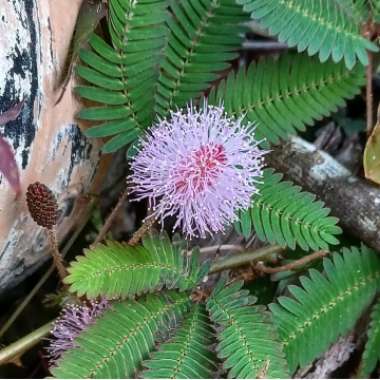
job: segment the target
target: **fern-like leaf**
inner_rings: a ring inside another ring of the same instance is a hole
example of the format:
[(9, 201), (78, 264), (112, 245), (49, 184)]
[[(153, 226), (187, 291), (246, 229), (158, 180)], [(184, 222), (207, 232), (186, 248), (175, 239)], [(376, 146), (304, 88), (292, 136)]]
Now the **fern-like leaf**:
[(374, 22), (379, 23), (380, 21), (380, 0), (367, 0), (369, 4), (371, 18), (372, 18)]
[(160, 66), (161, 71), (159, 80), (156, 103), (156, 112), (161, 116), (165, 116), (169, 110), (175, 106), (182, 106), (195, 97), (199, 96), (209, 85), (213, 81), (219, 77), (221, 71), (227, 69), (230, 61), (238, 56), (237, 51), (241, 45), (244, 30), (241, 24), (246, 18), (240, 5), (236, 4), (235, 0), (189, 0), (185, 1), (171, 1), (170, 8), (172, 15), (168, 22), (170, 32), (164, 58)]
[(213, 333), (203, 305), (194, 305), (193, 309), (183, 322), (173, 339), (161, 346), (158, 351), (152, 353), (152, 357), (148, 360), (144, 362), (144, 366), (148, 369), (143, 372), (143, 378), (167, 378), (171, 379), (194, 378), (211, 378), (211, 374), (216, 370), (215, 358), (209, 347), (212, 343)]
[(226, 111), (233, 116), (238, 117), (246, 114), (246, 120), (256, 124), (256, 136), (259, 140), (263, 138), (272, 143), (277, 143), (278, 141), (305, 129), (305, 125), (312, 125), (315, 120), (319, 120), (333, 112), (340, 106), (344, 105), (344, 100), (351, 98), (358, 93), (365, 80), (364, 68), (359, 65), (351, 71), (347, 70), (342, 64), (327, 63), (321, 64), (314, 58), (303, 55), (284, 54), (278, 60), (266, 59), (251, 64), (247, 71), (243, 68), (236, 73), (231, 73), (226, 80), (221, 82), (219, 86), (211, 91), (208, 103), (216, 105), (223, 103)]
[(295, 371), (298, 366), (304, 367), (328, 349), (331, 344), (341, 335), (345, 334), (353, 327), (363, 311), (371, 302), (379, 285), (380, 273), (380, 259), (375, 252), (364, 247), (360, 250), (356, 248), (344, 249), (342, 254), (335, 253), (331, 259), (323, 259), (324, 274), (319, 273), (316, 269), (310, 269), (308, 277), (302, 276), (300, 280), (302, 287), (291, 285), (287, 287), (293, 297), (278, 297), (278, 303), (270, 305), (274, 321), (278, 328), (279, 333), (284, 345), (291, 373)]
[(218, 355), (224, 360), (224, 368), (229, 369), (228, 378), (256, 378), (260, 376), (264, 378), (288, 378), (287, 365), (276, 330), (270, 319), (270, 315), (261, 306), (252, 306), (253, 301), (248, 290), (241, 290), (243, 282), (236, 282), (228, 287), (222, 279), (216, 286), (207, 302), (207, 307), (212, 321), (220, 325), (221, 329), (218, 333), (219, 344), (217, 348)]
[(84, 256), (78, 256), (69, 269), (69, 273), (64, 282), (70, 285), (70, 291), (77, 292), (79, 296), (85, 295), (90, 298), (101, 296), (108, 298), (133, 297), (142, 293), (154, 291), (163, 287), (184, 290), (194, 287), (200, 280), (207, 270), (207, 265), (201, 268), (198, 262), (198, 256), (194, 250), (190, 255), (181, 244), (172, 245), (168, 237), (164, 234), (158, 236), (152, 236), (144, 239), (143, 245), (134, 247), (116, 242), (109, 242), (105, 245), (101, 244), (90, 250), (86, 250)]
[(53, 376), (59, 378), (130, 378), (140, 366), (142, 360), (146, 359), (149, 352), (154, 346), (155, 334), (173, 321), (181, 319), (188, 309), (191, 302), (188, 295), (171, 292), (161, 296), (151, 295), (141, 301), (125, 301), (115, 305), (107, 311), (91, 326), (77, 337), (75, 341), (77, 348), (66, 351), (56, 367), (52, 369)]
[(348, 0), (335, 0), (236, 0), (244, 6), (245, 11), (250, 12), (253, 19), (257, 20), (282, 42), (287, 43), (290, 47), (297, 46), (298, 53), (306, 50), (310, 56), (318, 53), (319, 61), (326, 62), (330, 56), (335, 63), (344, 59), (346, 67), (350, 70), (355, 64), (357, 59), (364, 65), (368, 64), (367, 50), (374, 52), (378, 51), (377, 46), (360, 35), (360, 22), (355, 17), (358, 7), (347, 10)]
[(367, 333), (368, 337), (362, 357), (362, 361), (360, 367), (359, 374), (359, 378), (369, 378), (371, 374), (374, 370), (378, 362), (380, 362), (380, 301), (378, 301), (373, 308), (371, 315), (371, 319), (369, 328)]
[(279, 244), (294, 249), (298, 245), (305, 250), (311, 249), (315, 250), (322, 249), (328, 249), (329, 245), (339, 244), (335, 236), (343, 231), (337, 225), (338, 219), (329, 215), (330, 210), (320, 201), (315, 201), (315, 195), (307, 192), (302, 192), (300, 186), (294, 186), (291, 182), (281, 181), (282, 175), (274, 172), (270, 169), (265, 169), (262, 183), (258, 185), (259, 193), (253, 197), (251, 207), (240, 214), (239, 221), (236, 225), (238, 231), (249, 237), (253, 227), (259, 239), (274, 244)]
[(368, 20), (369, 16), (370, 8), (370, 4), (371, 0), (338, 0), (338, 4), (341, 8), (342, 11), (347, 13), (347, 16), (353, 20), (358, 24), (364, 24)]
[(79, 118), (101, 123), (85, 132), (91, 137), (97, 137), (116, 136), (103, 145), (103, 151), (112, 152), (135, 140), (138, 136), (151, 122), (153, 118), (154, 94), (159, 72), (158, 66), (165, 41), (166, 32), (165, 23), (167, 16), (167, 0), (142, 1), (120, 0), (109, 0), (109, 28), (112, 39), (113, 47), (109, 46), (105, 41), (96, 35), (91, 36), (89, 43), (91, 50), (82, 50), (80, 54), (81, 61), (86, 65), (77, 66), (77, 74), (91, 85), (77, 87), (76, 91), (82, 97), (101, 104), (96, 107), (86, 108), (80, 111)]

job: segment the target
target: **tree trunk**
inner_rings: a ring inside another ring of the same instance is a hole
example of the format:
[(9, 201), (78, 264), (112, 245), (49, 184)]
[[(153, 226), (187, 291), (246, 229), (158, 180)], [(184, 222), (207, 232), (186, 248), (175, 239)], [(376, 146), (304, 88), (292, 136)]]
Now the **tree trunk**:
[(96, 170), (99, 165), (100, 152), (96, 142), (88, 142), (74, 118), (79, 106), (71, 90), (73, 82), (72, 79), (60, 103), (55, 105), (60, 90), (56, 88), (66, 57), (72, 36), (81, 0), (0, 0), (0, 113), (4, 112), (20, 101), (24, 100), (23, 108), (17, 119), (0, 126), (0, 134), (10, 145), (13, 149), (20, 173), (21, 185), (21, 192), (17, 197), (5, 179), (0, 174), (0, 296), (7, 289), (17, 284), (48, 258), (46, 233), (33, 222), (28, 213), (25, 200), (26, 187), (32, 182), (39, 181), (47, 185), (56, 193), (61, 210), (61, 216), (57, 230), (60, 241), (88, 215), (88, 208), (83, 196), (94, 188), (98, 188), (103, 170)]

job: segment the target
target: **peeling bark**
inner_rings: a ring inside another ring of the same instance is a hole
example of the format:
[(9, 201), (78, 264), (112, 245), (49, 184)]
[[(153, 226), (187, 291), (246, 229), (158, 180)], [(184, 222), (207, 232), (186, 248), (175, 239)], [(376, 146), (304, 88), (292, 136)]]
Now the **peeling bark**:
[(340, 219), (341, 226), (371, 247), (380, 251), (380, 187), (354, 175), (328, 154), (318, 149), (313, 145), (298, 137), (293, 137), (287, 142), (274, 148), (268, 159), (268, 164), (278, 170), (284, 173), (287, 178), (301, 185), (305, 189), (317, 194), (326, 204), (332, 210), (332, 214)]
[(2, 0), (0, 8), (0, 114), (23, 99), (24, 103), (20, 114), (16, 119), (0, 126), (0, 135), (12, 146), (20, 172), (21, 194), (17, 198), (5, 179), (0, 176), (0, 295), (6, 290), (19, 282), (48, 258), (47, 245), (47, 236), (31, 219), (27, 211), (25, 200), (25, 192), (28, 185), (35, 181), (43, 182), (53, 190), (60, 201), (61, 215), (58, 231), (59, 240), (64, 239), (71, 230), (86, 217), (88, 211), (82, 195), (99, 187), (102, 171), (97, 170), (100, 163), (100, 152), (97, 143), (86, 139), (74, 118), (79, 106), (70, 89), (73, 83), (73, 78), (60, 103), (55, 107), (55, 100), (60, 89), (56, 89), (73, 33), (76, 19), (82, 0)]
[(343, 364), (349, 360), (352, 354), (356, 348), (356, 345), (353, 334), (349, 334), (348, 336), (344, 337), (340, 337), (337, 342), (333, 344), (327, 352), (319, 359), (317, 361), (310, 372), (303, 376), (302, 374), (297, 374), (296, 378), (299, 377), (311, 379), (327, 379), (332, 377), (333, 372), (340, 368)]

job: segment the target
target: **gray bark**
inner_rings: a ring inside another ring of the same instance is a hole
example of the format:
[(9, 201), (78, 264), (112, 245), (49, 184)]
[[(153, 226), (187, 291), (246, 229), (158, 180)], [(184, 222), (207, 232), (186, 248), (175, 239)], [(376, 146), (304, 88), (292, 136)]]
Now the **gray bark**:
[(380, 251), (380, 187), (354, 175), (332, 157), (299, 137), (293, 137), (287, 142), (275, 147), (268, 158), (268, 164), (278, 170), (284, 173), (285, 177), (301, 185), (304, 189), (317, 194), (331, 210), (333, 215), (340, 219), (340, 225), (354, 236), (360, 239), (369, 246)]

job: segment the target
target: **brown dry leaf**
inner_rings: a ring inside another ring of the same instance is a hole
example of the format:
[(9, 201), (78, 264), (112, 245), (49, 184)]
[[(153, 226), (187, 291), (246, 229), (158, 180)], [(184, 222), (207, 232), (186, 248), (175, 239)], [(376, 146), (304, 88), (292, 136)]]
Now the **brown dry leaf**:
[(9, 183), (17, 195), (20, 191), (20, 180), (19, 171), (15, 157), (12, 149), (6, 140), (4, 140), (0, 135), (0, 173), (2, 173)]
[(7, 122), (15, 120), (19, 115), (22, 109), (24, 102), (25, 101), (21, 101), (6, 111), (1, 114), (0, 115), (0, 125), (6, 124)]
[[(0, 136), (0, 171), (5, 177), (17, 195), (20, 191), (20, 184), (19, 171), (13, 150), (9, 144), (5, 139)], [(6, 124), (7, 122), (15, 120), (19, 115), (23, 106), (24, 101), (22, 101), (11, 108), (0, 115), (0, 124)]]
[(377, 123), (373, 129), (371, 134), (367, 141), (363, 157), (363, 163), (365, 175), (366, 178), (380, 185), (380, 120), (380, 104), (378, 110)]

